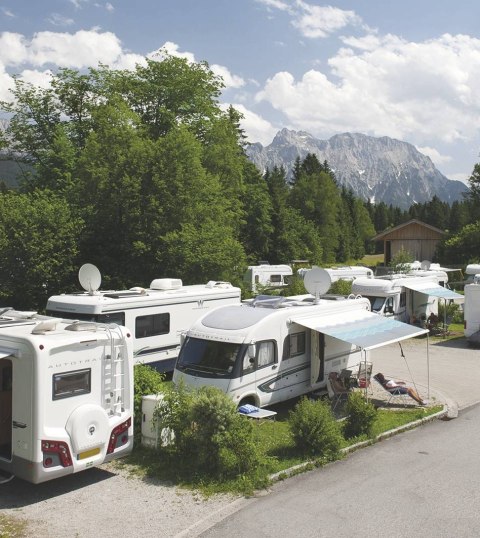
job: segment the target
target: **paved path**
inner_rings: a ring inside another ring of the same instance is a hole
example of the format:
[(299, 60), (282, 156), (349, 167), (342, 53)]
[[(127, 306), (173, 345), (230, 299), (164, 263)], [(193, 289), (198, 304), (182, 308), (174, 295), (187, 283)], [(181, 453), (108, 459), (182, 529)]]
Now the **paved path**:
[(430, 342), (427, 354), (427, 340), (416, 338), (401, 343), (405, 360), (402, 356), (399, 343), (376, 349), (371, 352), (371, 359), (373, 363), (373, 372), (381, 372), (388, 376), (403, 380), (410, 383), (414, 382), (422, 396), (427, 396), (430, 388), (430, 399), (457, 405), (459, 409), (463, 409), (480, 401), (480, 350), (469, 347), (464, 338), (453, 340)]

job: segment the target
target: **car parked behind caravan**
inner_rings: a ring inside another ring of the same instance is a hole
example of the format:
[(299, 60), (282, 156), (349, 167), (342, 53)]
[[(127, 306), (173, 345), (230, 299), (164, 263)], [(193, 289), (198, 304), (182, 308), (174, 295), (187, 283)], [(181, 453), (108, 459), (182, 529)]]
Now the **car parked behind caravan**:
[(133, 341), (130, 331), (117, 325), (105, 325), (65, 320), (5, 309), (0, 314), (0, 470), (2, 475), (15, 476), (34, 483), (38, 483), (81, 471), (128, 454), (133, 447)]
[(173, 370), (180, 345), (180, 335), (191, 326), (194, 321), (213, 308), (230, 304), (238, 304), (241, 300), (241, 290), (227, 282), (211, 281), (203, 285), (184, 285), (180, 279), (164, 278), (153, 280), (148, 288), (135, 287), (127, 290), (99, 290), (101, 279), (98, 269), (90, 264), (86, 264), (79, 270), (79, 280), (85, 292), (63, 294), (50, 297), (47, 303), (47, 314), (58, 317), (105, 323), (116, 323), (129, 328), (133, 336), (134, 353), (136, 362), (148, 364), (160, 371), (167, 372)]

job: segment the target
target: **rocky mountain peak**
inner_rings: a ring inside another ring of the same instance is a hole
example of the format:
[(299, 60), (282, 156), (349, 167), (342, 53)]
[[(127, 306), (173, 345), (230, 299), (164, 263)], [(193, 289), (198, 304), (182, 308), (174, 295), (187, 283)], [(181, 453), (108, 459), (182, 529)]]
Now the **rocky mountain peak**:
[(309, 153), (315, 154), (321, 163), (327, 161), (334, 173), (339, 184), (351, 188), (357, 196), (375, 203), (382, 201), (405, 210), (416, 202), (421, 203), (429, 201), (435, 194), (442, 200), (450, 203), (461, 198), (467, 187), (459, 181), (451, 181), (438, 171), (429, 157), (421, 153), (411, 144), (385, 136), (379, 138), (357, 133), (344, 133), (335, 135), (327, 140), (320, 140), (306, 132), (283, 129), (277, 133), (270, 145), (265, 147), (258, 143), (250, 146), (247, 150), (248, 157), (263, 171), (267, 168), (284, 166), (290, 176), (297, 156), (302, 160)]

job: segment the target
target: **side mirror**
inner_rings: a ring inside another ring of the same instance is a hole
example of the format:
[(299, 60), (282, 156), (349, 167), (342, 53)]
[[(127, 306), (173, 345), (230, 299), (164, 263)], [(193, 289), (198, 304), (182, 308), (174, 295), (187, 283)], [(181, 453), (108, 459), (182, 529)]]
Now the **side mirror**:
[(248, 346), (247, 353), (251, 363), (255, 358), (256, 356), (256, 348), (255, 344), (251, 344)]

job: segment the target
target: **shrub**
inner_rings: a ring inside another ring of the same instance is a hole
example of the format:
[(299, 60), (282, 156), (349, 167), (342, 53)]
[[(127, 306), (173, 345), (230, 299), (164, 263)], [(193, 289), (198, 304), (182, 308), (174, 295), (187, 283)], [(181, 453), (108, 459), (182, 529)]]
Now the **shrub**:
[(338, 456), (343, 440), (340, 427), (336, 421), (331, 411), (330, 403), (322, 400), (313, 401), (303, 397), (296, 405), (293, 410), (289, 412), (288, 422), (291, 433), (295, 443), (298, 449), (306, 453), (323, 457), (328, 461), (332, 461)]
[(139, 441), (141, 437), (142, 396), (152, 394), (157, 394), (163, 391), (163, 385), (164, 375), (160, 373), (150, 366), (143, 364), (138, 364), (134, 366), (134, 424), (135, 440)]
[(376, 410), (371, 402), (366, 401), (362, 393), (357, 391), (349, 394), (345, 409), (347, 416), (344, 425), (344, 436), (348, 439), (362, 435), (371, 436), (373, 425), (376, 418)]
[(331, 286), (328, 292), (329, 293), (339, 295), (343, 295), (347, 296), (351, 294), (352, 292), (352, 281), (343, 280), (342, 278), (331, 284)]
[(163, 404), (157, 408), (156, 415), (162, 428), (170, 428), (174, 433), (174, 449), (179, 460), (194, 472), (217, 478), (228, 479), (254, 470), (260, 464), (260, 457), (253, 438), (253, 430), (251, 422), (239, 414), (235, 405), (223, 392), (214, 387), (203, 387), (194, 392), (189, 392), (184, 386), (180, 385), (166, 395)]

